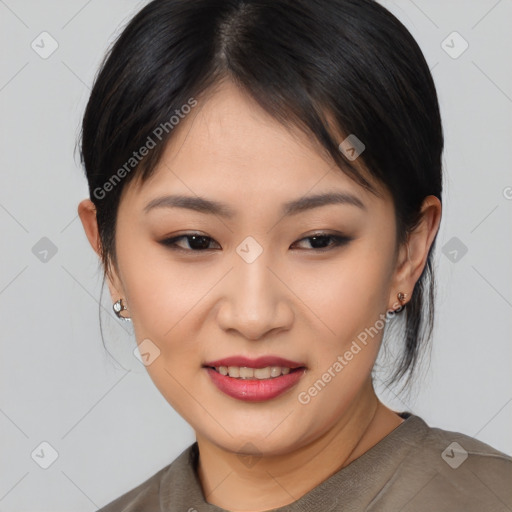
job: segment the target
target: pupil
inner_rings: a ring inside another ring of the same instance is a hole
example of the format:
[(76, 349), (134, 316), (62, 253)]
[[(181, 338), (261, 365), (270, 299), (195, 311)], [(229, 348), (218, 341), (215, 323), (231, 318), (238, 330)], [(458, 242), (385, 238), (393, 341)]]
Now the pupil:
[[(192, 248), (196, 248), (203, 249), (208, 248), (208, 238), (204, 236), (198, 235), (194, 235), (190, 236), (189, 244)], [(195, 245), (194, 246), (194, 242), (198, 242), (199, 240), (199, 244)]]
[[(323, 235), (321, 236), (315, 236), (310, 238), (312, 247), (317, 248), (322, 248), (328, 246), (328, 242), (329, 236)], [(320, 239), (320, 243), (314, 243), (319, 241)], [(321, 242), (323, 241), (324, 243)]]

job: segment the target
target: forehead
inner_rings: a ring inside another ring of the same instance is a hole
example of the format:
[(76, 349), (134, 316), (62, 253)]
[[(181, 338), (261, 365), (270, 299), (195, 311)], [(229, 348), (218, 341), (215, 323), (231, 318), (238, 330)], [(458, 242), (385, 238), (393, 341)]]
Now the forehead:
[[(152, 176), (138, 191), (145, 199), (162, 191), (171, 191), (187, 195), (224, 197), (228, 202), (253, 201), (256, 205), (286, 197), (293, 198), (329, 190), (338, 192), (342, 191), (360, 198), (364, 202), (375, 200), (375, 196), (367, 191), (339, 169), (315, 139), (292, 125), (285, 126), (267, 113), (251, 98), (230, 82), (225, 82), (200, 102), (197, 107), (180, 121), (178, 128), (172, 135)], [(363, 170), (364, 175), (382, 192), (382, 188)]]

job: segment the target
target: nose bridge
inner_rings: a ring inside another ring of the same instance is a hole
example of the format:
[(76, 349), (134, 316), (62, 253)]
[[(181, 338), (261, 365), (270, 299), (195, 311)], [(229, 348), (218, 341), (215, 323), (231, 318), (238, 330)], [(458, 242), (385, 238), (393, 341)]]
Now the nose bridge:
[[(240, 310), (247, 309), (246, 314), (250, 314), (252, 310), (255, 315), (268, 314), (274, 304), (276, 291), (273, 274), (268, 269), (272, 262), (269, 261), (270, 251), (258, 251), (257, 247), (251, 246), (251, 242), (239, 245), (235, 259), (234, 277), (237, 281), (238, 286), (234, 286), (234, 290), (237, 306)], [(248, 247), (249, 251), (244, 252)], [(239, 261), (235, 261), (237, 257)]]
[(268, 304), (274, 294), (272, 279), (273, 275), (269, 270), (270, 263), (267, 256), (262, 254), (254, 261), (249, 263), (241, 259), (235, 266), (234, 272), (239, 284), (235, 289), (239, 301), (251, 303), (255, 306), (259, 303)]
[(249, 237), (237, 247), (230, 279), (232, 285), (228, 287), (228, 296), (219, 319), (224, 329), (234, 328), (248, 338), (257, 339), (261, 337), (270, 330), (284, 327), (290, 320), (290, 314), (287, 314), (286, 299), (283, 294), (284, 290), (272, 271), (271, 251), (265, 249), (253, 239)]

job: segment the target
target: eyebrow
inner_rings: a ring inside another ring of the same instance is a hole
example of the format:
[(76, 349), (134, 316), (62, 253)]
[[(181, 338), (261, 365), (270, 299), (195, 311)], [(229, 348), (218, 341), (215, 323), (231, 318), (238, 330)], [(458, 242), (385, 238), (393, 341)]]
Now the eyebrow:
[[(154, 209), (161, 208), (181, 208), (188, 209), (202, 213), (217, 215), (229, 219), (237, 216), (237, 212), (224, 203), (196, 196), (174, 195), (168, 195), (152, 199), (142, 210), (146, 213)], [(327, 192), (300, 198), (284, 203), (281, 212), (282, 216), (291, 216), (309, 210), (333, 204), (342, 204), (355, 206), (365, 211), (368, 210), (366, 206), (358, 197), (347, 192)]]

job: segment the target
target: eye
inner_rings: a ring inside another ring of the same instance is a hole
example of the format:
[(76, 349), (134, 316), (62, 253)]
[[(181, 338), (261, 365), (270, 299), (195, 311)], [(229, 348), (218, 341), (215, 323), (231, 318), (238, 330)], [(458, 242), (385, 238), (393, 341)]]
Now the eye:
[[(190, 233), (176, 237), (163, 240), (159, 243), (174, 250), (179, 250), (187, 252), (199, 252), (211, 249), (208, 247), (210, 242), (216, 242), (211, 238), (205, 235), (194, 233)], [(180, 246), (177, 243), (185, 240), (186, 247)]]
[[(162, 240), (161, 244), (173, 250), (188, 252), (202, 252), (214, 249), (209, 244), (216, 243), (219, 249), (220, 245), (210, 237), (196, 233), (189, 233), (175, 237)], [(310, 246), (316, 252), (323, 252), (341, 246), (348, 244), (353, 238), (341, 235), (326, 233), (315, 233), (296, 242), (294, 245), (304, 241), (309, 241)]]
[[(316, 252), (322, 252), (328, 250), (334, 249), (334, 248), (348, 244), (352, 239), (352, 238), (345, 236), (327, 233), (316, 233), (308, 237), (304, 238), (295, 243), (301, 242), (306, 240), (311, 241), (310, 244)], [(329, 243), (330, 240), (333, 243)]]

